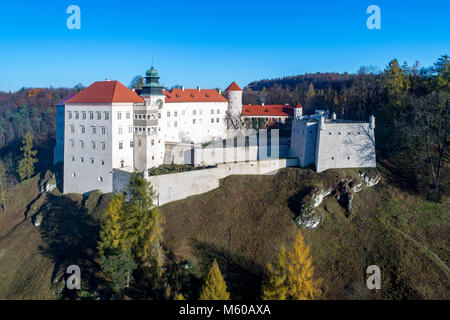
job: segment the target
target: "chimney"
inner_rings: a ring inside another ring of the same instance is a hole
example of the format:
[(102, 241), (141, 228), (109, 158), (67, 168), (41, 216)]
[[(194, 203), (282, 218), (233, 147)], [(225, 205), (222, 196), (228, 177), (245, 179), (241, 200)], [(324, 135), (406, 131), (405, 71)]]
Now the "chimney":
[(181, 89), (182, 92), (184, 92), (184, 86), (182, 86)]
[(332, 120), (336, 120), (336, 114), (334, 111), (332, 115)]
[(201, 91), (200, 86), (198, 86), (197, 89), (199, 92)]

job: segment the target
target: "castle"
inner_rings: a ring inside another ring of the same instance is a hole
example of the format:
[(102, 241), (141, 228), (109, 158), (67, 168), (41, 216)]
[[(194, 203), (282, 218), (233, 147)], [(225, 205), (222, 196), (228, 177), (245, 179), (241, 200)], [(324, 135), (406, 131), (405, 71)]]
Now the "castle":
[[(136, 170), (146, 173), (147, 169), (170, 163), (215, 166), (226, 163), (240, 163), (238, 173), (257, 173), (266, 172), (287, 165), (298, 165), (305, 167), (315, 163), (317, 172), (332, 168), (375, 166), (374, 118), (368, 123), (326, 119), (323, 113), (310, 116), (302, 116), (302, 106), (293, 107), (286, 105), (242, 105), (242, 90), (234, 81), (224, 92), (214, 89), (195, 89), (175, 88), (169, 91), (160, 86), (158, 71), (153, 67), (146, 72), (145, 81), (140, 90), (130, 90), (119, 82), (108, 80), (95, 82), (77, 94), (66, 98), (56, 105), (56, 145), (54, 153), (54, 163), (63, 165), (63, 193), (83, 193), (98, 189), (105, 193), (119, 190), (115, 185), (115, 175)], [(270, 122), (292, 123), (290, 146), (279, 146), (277, 132), (271, 135), (269, 148), (262, 137), (267, 136), (265, 129), (257, 133), (252, 130), (238, 130), (233, 127), (233, 121), (242, 122), (255, 118)], [(296, 161), (264, 163), (260, 161), (281, 158), (295, 158)], [(243, 133), (243, 139), (238, 138), (237, 131)], [(230, 165), (227, 172), (234, 171)], [(177, 187), (171, 185), (170, 190)]]

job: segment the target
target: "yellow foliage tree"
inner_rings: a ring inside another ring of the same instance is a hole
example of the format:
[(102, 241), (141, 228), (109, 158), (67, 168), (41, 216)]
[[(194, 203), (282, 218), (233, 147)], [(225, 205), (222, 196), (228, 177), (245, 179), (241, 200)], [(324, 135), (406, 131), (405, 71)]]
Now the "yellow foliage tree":
[(278, 257), (278, 261), (272, 266), (272, 264), (268, 263), (269, 276), (269, 280), (268, 284), (263, 287), (263, 291), (262, 300), (286, 300), (287, 296), (288, 288), (286, 283), (287, 279), (287, 263), (286, 252), (284, 246), (282, 246)]
[(129, 243), (125, 240), (125, 231), (121, 226), (121, 219), (123, 219), (124, 212), (123, 209), (123, 195), (117, 195), (111, 201), (107, 210), (104, 223), (100, 232), (100, 240), (98, 244), (98, 248), (100, 255), (104, 255), (106, 251), (111, 251), (115, 249), (119, 249), (124, 251), (130, 249)]
[(202, 288), (200, 295), (199, 300), (230, 300), (230, 295), (227, 291), (227, 287), (216, 260), (214, 260), (212, 265), (207, 275), (204, 286)]
[(296, 237), (294, 245), (290, 252), (288, 254), (287, 279), (288, 293), (291, 299), (296, 300), (304, 300), (315, 299), (320, 295), (321, 291), (319, 287), (322, 281), (321, 279), (314, 279), (314, 268), (312, 264), (312, 259), (310, 255), (310, 248), (305, 244), (303, 235), (299, 232)]

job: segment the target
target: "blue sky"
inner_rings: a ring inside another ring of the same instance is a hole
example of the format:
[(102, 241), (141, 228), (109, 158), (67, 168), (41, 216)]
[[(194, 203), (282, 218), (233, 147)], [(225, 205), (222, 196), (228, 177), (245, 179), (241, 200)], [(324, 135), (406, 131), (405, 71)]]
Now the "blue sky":
[[(425, 1), (364, 1), (298, 1), (274, 0), (180, 1), (114, 1), (75, 1), (16, 1), (8, 0), (0, 3), (0, 91), (17, 90), (22, 87), (66, 86), (71, 87), (80, 82), (87, 86), (96, 80), (113, 79), (128, 85), (133, 76), (144, 73), (151, 65), (152, 52), (155, 56), (155, 67), (160, 71), (161, 81), (167, 86), (181, 84), (187, 87), (224, 88), (233, 81), (244, 87), (249, 81), (310, 72), (355, 72), (361, 65), (375, 65), (382, 69), (393, 58), (413, 64), (416, 60), (429, 67), (441, 54), (450, 54), (450, 1), (429, 0)], [(67, 7), (73, 3), (81, 8), (81, 30), (70, 30), (66, 27)], [(381, 30), (370, 30), (366, 27), (367, 7), (374, 4), (381, 8)]]

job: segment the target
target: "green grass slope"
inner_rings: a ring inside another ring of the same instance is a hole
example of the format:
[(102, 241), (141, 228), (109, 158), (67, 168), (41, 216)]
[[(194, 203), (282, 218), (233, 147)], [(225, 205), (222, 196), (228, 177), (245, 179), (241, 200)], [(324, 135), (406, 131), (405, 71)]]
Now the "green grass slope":
[[(450, 207), (448, 199), (439, 204), (428, 202), (415, 195), (408, 194), (387, 183), (382, 179), (378, 185), (356, 193), (354, 197), (352, 214), (349, 218), (333, 196), (328, 196), (315, 211), (323, 215), (323, 221), (315, 230), (302, 230), (311, 249), (317, 275), (324, 280), (322, 287), (324, 299), (449, 299), (449, 293), (449, 217)], [(230, 290), (232, 299), (249, 298), (259, 298), (261, 284), (265, 276), (265, 267), (276, 255), (281, 245), (290, 246), (299, 228), (293, 220), (300, 210), (300, 200), (315, 187), (327, 187), (345, 178), (358, 178), (358, 170), (330, 170), (318, 174), (308, 169), (286, 168), (274, 176), (231, 176), (221, 181), (220, 188), (207, 193), (164, 205), (161, 209), (166, 218), (164, 241), (166, 248), (179, 260), (187, 260), (191, 262), (198, 277), (203, 277), (210, 263), (216, 258)], [(366, 268), (374, 263), (381, 268), (382, 286), (381, 290), (371, 291), (366, 288)]]

